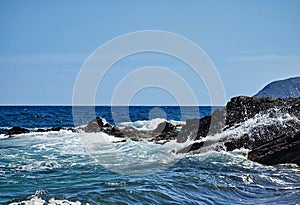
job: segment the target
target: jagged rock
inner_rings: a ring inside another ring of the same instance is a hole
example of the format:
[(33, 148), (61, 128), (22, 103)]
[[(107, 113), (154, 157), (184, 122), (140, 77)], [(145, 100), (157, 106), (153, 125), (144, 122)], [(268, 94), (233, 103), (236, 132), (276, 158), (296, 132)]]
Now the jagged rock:
[(198, 140), (208, 135), (212, 135), (221, 132), (224, 127), (225, 120), (226, 114), (226, 109), (221, 110), (217, 109), (211, 114), (213, 115), (210, 116), (206, 116), (200, 119), (191, 119), (186, 121), (186, 125), (184, 125), (178, 134), (177, 138), (177, 142), (180, 143), (186, 142), (188, 139), (191, 140)]
[[(233, 131), (240, 128), (242, 126), (250, 126), (245, 122), (250, 119), (254, 121), (260, 118), (259, 117), (264, 116), (261, 123), (255, 123), (246, 129), (245, 133), (238, 133), (238, 135), (231, 136), (229, 132), (225, 139), (222, 138), (214, 144), (223, 143), (227, 151), (231, 151), (235, 149), (244, 148), (254, 150), (257, 148), (275, 140), (280, 136), (291, 136), (300, 130), (300, 98), (289, 98), (285, 99), (269, 98), (257, 98), (241, 96), (231, 99), (223, 110), (214, 112), (212, 116), (207, 116), (201, 119), (188, 120), (186, 124), (178, 135), (177, 142), (185, 142), (189, 136), (191, 140), (198, 140), (203, 138), (208, 135), (213, 135), (222, 131)], [(197, 153), (198, 148), (200, 153), (205, 146), (198, 146), (200, 143), (196, 143), (181, 150), (180, 153), (186, 152)], [(214, 115), (220, 117), (216, 117), (213, 124), (212, 121)], [(270, 121), (268, 123), (264, 121), (265, 119)]]
[(107, 123), (103, 125), (104, 124), (101, 118), (97, 117), (97, 118), (88, 123), (88, 125), (82, 128), (83, 131), (88, 132), (103, 132), (109, 135), (111, 135), (117, 137), (125, 138), (129, 138), (134, 141), (146, 140), (158, 143), (160, 143), (159, 141), (163, 140), (167, 141), (175, 139), (177, 135), (176, 126), (175, 126), (168, 122), (164, 122), (160, 123), (154, 131), (141, 131), (134, 128), (130, 127), (123, 128), (121, 129), (116, 126), (113, 126)]
[(168, 141), (176, 139), (178, 132), (177, 134), (176, 126), (170, 123), (165, 121), (166, 122), (159, 123), (157, 127), (153, 132), (154, 138), (150, 141), (155, 141), (157, 143), (163, 140)]
[(83, 128), (82, 129), (86, 132), (100, 132), (104, 125), (103, 120), (101, 118), (97, 117), (95, 117), (97, 118), (88, 123), (88, 125)]
[(186, 121), (186, 125), (183, 126), (178, 134), (177, 138), (176, 139), (178, 143), (183, 143), (187, 141), (188, 140), (198, 140), (208, 135), (211, 120), (211, 116), (206, 116), (200, 119), (190, 119)]
[(155, 133), (160, 133), (175, 132), (176, 130), (176, 126), (174, 126), (174, 125), (170, 123), (165, 121), (165, 122), (160, 123), (155, 130), (152, 131)]
[(227, 112), (226, 121), (226, 126), (229, 127), (234, 126), (235, 124), (243, 122), (253, 117), (260, 112), (265, 111), (276, 106), (282, 106), (286, 103), (283, 100), (274, 98), (265, 98), (265, 99), (242, 96), (239, 96), (241, 97), (236, 97), (231, 99), (230, 102), (227, 103), (226, 108)]
[(273, 165), (285, 163), (294, 163), (300, 166), (300, 132), (298, 132), (294, 135), (290, 135), (284, 134), (280, 136), (275, 139), (268, 142), (261, 146), (256, 148), (248, 153), (248, 159), (264, 164), (269, 165)]
[(19, 127), (20, 126), (14, 126), (14, 127), (10, 129), (7, 131), (7, 135), (11, 136), (14, 135), (18, 134), (29, 133), (30, 131), (28, 129)]
[(101, 130), (101, 131), (106, 133), (106, 134), (115, 136), (116, 137), (124, 137), (126, 136), (122, 133), (124, 132), (119, 131), (121, 130), (115, 126), (111, 126), (112, 125), (108, 126), (105, 126), (105, 130), (103, 127)]

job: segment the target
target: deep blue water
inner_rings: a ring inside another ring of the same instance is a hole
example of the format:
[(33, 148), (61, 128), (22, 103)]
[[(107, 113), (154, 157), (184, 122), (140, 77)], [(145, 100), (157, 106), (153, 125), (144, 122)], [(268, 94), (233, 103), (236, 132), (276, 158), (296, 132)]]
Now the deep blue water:
[[(95, 110), (96, 116), (104, 118), (111, 124), (115, 124), (115, 120), (123, 122), (125, 118), (124, 114), (126, 110), (129, 110), (130, 120), (132, 121), (145, 120), (149, 120), (149, 118), (156, 118), (163, 117), (168, 120), (185, 121), (186, 119), (190, 119), (194, 117), (202, 117), (210, 114), (212, 110), (221, 107), (216, 107), (212, 108), (208, 106), (196, 107), (161, 106), (144, 106), (114, 107), (113, 113), (110, 106), (98, 106), (94, 107), (79, 107), (83, 115), (91, 120), (95, 118), (90, 111)], [(19, 126), (28, 128), (59, 127), (74, 127), (72, 111), (72, 106), (0, 106), (0, 127), (8, 127)], [(80, 124), (86, 124), (89, 120), (85, 120)], [(199, 114), (195, 116), (195, 110)], [(149, 116), (152, 112), (153, 116)]]
[[(209, 152), (205, 154), (190, 156), (177, 156), (170, 151), (183, 146), (174, 142), (163, 145), (157, 145), (146, 142), (135, 142), (128, 140), (124, 143), (113, 143), (115, 138), (101, 134), (73, 133), (69, 131), (59, 131), (61, 132), (38, 133), (23, 134), (12, 138), (0, 139), (0, 204), (18, 203), (39, 204), (88, 204), (232, 204), (300, 204), (300, 168), (295, 165), (264, 166), (247, 160), (242, 150), (230, 153), (220, 152)], [(17, 106), (7, 107), (0, 107), (0, 128), (5, 129), (16, 125), (29, 128), (50, 127), (73, 127), (72, 108), (67, 106)], [(170, 121), (182, 121), (194, 117), (196, 107), (185, 107), (184, 112), (178, 107), (147, 107), (136, 106), (128, 108), (131, 122), (139, 121), (139, 126), (145, 126), (150, 123), (149, 118), (165, 118)], [(112, 113), (110, 107), (99, 107), (95, 108), (96, 114), (113, 124), (127, 118), (124, 113), (127, 108), (121, 106)], [(211, 113), (212, 107), (199, 107), (199, 118)], [(83, 119), (82, 123), (93, 116), (88, 112), (89, 108), (82, 109)]]

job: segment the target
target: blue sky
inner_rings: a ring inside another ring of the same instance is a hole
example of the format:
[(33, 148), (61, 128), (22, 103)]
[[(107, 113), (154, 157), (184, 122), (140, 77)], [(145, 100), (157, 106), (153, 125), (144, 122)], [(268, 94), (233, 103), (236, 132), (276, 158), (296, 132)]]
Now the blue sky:
[[(300, 75), (300, 1), (296, 0), (277, 1), (269, 0), (258, 1), (254, 0), (248, 1), (166, 1), (103, 1), (63, 0), (41, 1), (1, 0), (0, 5), (0, 76), (0, 91), (2, 95), (0, 99), (0, 104), (71, 104), (74, 84), (81, 67), (87, 58), (93, 51), (106, 42), (122, 34), (142, 30), (161, 30), (175, 33), (183, 36), (193, 41), (206, 52), (215, 65), (223, 82), (227, 100), (234, 96), (241, 95), (253, 95), (270, 81)], [(112, 93), (118, 82), (128, 73), (140, 67), (154, 65), (166, 67), (176, 72), (184, 78), (192, 88), (198, 100), (198, 104), (205, 105), (210, 105), (209, 96), (201, 79), (197, 79), (180, 61), (163, 55), (153, 54), (142, 54), (127, 58), (117, 63), (110, 71), (99, 88), (95, 100), (97, 104), (110, 104)], [(137, 93), (132, 99), (132, 104), (177, 104), (173, 95), (160, 89), (148, 88)]]

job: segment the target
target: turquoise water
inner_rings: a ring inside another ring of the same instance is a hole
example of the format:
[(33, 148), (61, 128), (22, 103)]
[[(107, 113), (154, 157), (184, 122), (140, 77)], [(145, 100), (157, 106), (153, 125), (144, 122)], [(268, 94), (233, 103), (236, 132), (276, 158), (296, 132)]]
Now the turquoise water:
[[(266, 166), (247, 160), (245, 156), (246, 150), (238, 150), (232, 153), (220, 152), (210, 152), (199, 155), (175, 155), (172, 151), (179, 149), (184, 145), (172, 142), (162, 145), (158, 145), (147, 142), (135, 142), (128, 140), (124, 143), (114, 143), (120, 139), (103, 134), (72, 133), (71, 131), (62, 131), (58, 132), (38, 133), (23, 134), (13, 138), (0, 139), (0, 204), (155, 204), (295, 204), (300, 203), (300, 168), (295, 165)], [(32, 118), (7, 113), (17, 113), (19, 108), (0, 108), (2, 121), (5, 117), (7, 122), (2, 122), (2, 128), (12, 126), (8, 123), (20, 124), (26, 124), (26, 119), (31, 123), (29, 127), (34, 129), (41, 119), (56, 119), (55, 107), (45, 109), (41, 108), (37, 111), (33, 108), (22, 108), (25, 112), (35, 113), (31, 116), (45, 115), (45, 118)], [(147, 126), (156, 120), (144, 119), (133, 124), (151, 129)], [(70, 107), (60, 108), (66, 109), (64, 118), (60, 115), (63, 120), (70, 118)], [(180, 117), (173, 117), (173, 119), (180, 121)], [(52, 124), (57, 126), (60, 122)], [(209, 113), (210, 109), (204, 112)]]

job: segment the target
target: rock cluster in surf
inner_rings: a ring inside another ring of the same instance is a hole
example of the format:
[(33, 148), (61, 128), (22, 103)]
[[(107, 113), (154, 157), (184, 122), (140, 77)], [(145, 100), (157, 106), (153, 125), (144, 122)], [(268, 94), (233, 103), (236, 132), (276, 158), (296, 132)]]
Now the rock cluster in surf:
[[(107, 134), (126, 139), (129, 138), (134, 141), (147, 140), (156, 143), (164, 143), (175, 139), (178, 143), (191, 142), (184, 149), (176, 151), (178, 154), (185, 153), (193, 154), (206, 152), (209, 150), (221, 151), (219, 150), (229, 151), (242, 148), (251, 150), (248, 154), (248, 159), (264, 164), (271, 165), (283, 163), (295, 163), (300, 165), (300, 98), (287, 98), (283, 99), (277, 98), (261, 98), (240, 96), (231, 99), (223, 109), (214, 110), (210, 116), (206, 116), (200, 119), (188, 119), (179, 132), (176, 126), (168, 122), (162, 122), (152, 131), (141, 131), (131, 127), (120, 128), (106, 123), (98, 117), (90, 122), (85, 126), (77, 129), (70, 128), (66, 129), (75, 132), (81, 131), (88, 132), (103, 132)], [(59, 131), (64, 128), (39, 129), (34, 131), (16, 126), (10, 129), (2, 131), (2, 133), (12, 136), (19, 134), (33, 132), (40, 132)]]
[(221, 110), (217, 109), (210, 116), (206, 116), (200, 119), (193, 119), (187, 120), (185, 124), (178, 133), (175, 126), (168, 122), (163, 122), (153, 131), (142, 131), (129, 127), (121, 129), (115, 126), (104, 124), (101, 118), (97, 118), (89, 123), (87, 126), (82, 128), (85, 132), (97, 132), (101, 131), (113, 136), (129, 138), (133, 140), (146, 140), (158, 143), (162, 143), (176, 139), (178, 143), (183, 143), (187, 141), (195, 141), (176, 153), (200, 153), (209, 150), (223, 150), (230, 151), (241, 148), (250, 149), (248, 157), (251, 160), (270, 165), (282, 163), (295, 163), (300, 165), (300, 141), (299, 137), (300, 125), (300, 98), (289, 98), (285, 99), (275, 98), (260, 98), (240, 96), (231, 99), (227, 104), (225, 108)]

